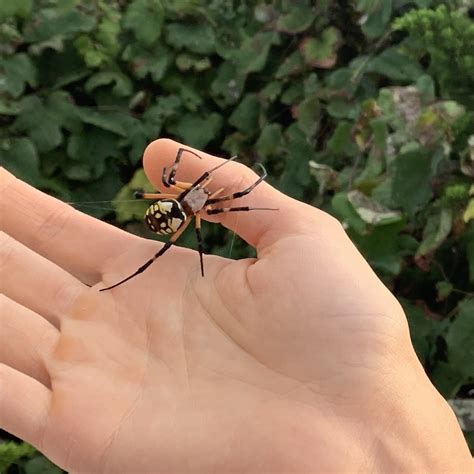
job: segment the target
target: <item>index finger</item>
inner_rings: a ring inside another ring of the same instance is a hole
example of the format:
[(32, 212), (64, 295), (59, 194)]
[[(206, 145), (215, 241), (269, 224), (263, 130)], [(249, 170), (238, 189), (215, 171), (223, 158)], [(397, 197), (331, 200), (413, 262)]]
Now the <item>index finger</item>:
[[(223, 213), (218, 215), (218, 220), (203, 212), (202, 217), (210, 221), (218, 221), (226, 227), (235, 232), (251, 245), (261, 250), (288, 234), (303, 233), (306, 228), (304, 224), (309, 215), (314, 209), (286, 196), (265, 182), (261, 182), (248, 194), (235, 200), (225, 201), (222, 206), (217, 204), (213, 207), (241, 207), (274, 208), (278, 210), (259, 210)], [(171, 166), (174, 162), (180, 148), (185, 148), (193, 153), (184, 153), (177, 169), (177, 177), (178, 181), (194, 182), (204, 173), (227, 160), (222, 159), (180, 144), (172, 140), (166, 139), (158, 139), (150, 144), (145, 151), (143, 162), (145, 171), (150, 181), (162, 192), (166, 189), (162, 182), (163, 168)], [(258, 180), (259, 176), (249, 168), (233, 160), (212, 173), (212, 182), (209, 186), (211, 193), (223, 187), (222, 195), (226, 195), (246, 189)]]

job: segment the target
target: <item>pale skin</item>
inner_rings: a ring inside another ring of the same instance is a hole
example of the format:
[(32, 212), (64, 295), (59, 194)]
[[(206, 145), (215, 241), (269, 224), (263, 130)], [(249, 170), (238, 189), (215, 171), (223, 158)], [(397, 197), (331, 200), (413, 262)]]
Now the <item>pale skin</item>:
[[(201, 278), (197, 252), (174, 246), (141, 275), (106, 293), (97, 290), (132, 273), (158, 250), (161, 244), (133, 236), (83, 214), (30, 187), (2, 169), (0, 176), (0, 284), (1, 288), (0, 333), (0, 427), (33, 444), (60, 467), (74, 473), (237, 473), (470, 472), (473, 462), (453, 413), (426, 377), (412, 347), (404, 311), (348, 239), (341, 225), (329, 215), (285, 196), (263, 182), (237, 204), (276, 208), (280, 210), (224, 214), (207, 219), (230, 228), (258, 250), (258, 258), (235, 261), (210, 255), (204, 257), (206, 276)], [(145, 151), (144, 166), (150, 181), (162, 192), (161, 172), (172, 163), (179, 143), (164, 139), (153, 142)], [(231, 163), (216, 172), (209, 187), (212, 192), (222, 187), (231, 192), (245, 188), (257, 178), (251, 170), (237, 163)], [(188, 182), (219, 163), (219, 159), (200, 152), (202, 159), (184, 155), (176, 178)]]

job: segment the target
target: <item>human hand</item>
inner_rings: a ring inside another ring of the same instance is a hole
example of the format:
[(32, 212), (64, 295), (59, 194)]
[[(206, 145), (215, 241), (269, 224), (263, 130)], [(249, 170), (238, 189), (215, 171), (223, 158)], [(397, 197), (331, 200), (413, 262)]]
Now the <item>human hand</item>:
[[(463, 469), (469, 461), (468, 452), (452, 413), (428, 382), (411, 346), (406, 319), (397, 301), (377, 278), (335, 219), (316, 209), (288, 198), (263, 182), (238, 204), (279, 208), (279, 212), (253, 212), (224, 214), (208, 219), (234, 230), (259, 251), (257, 259), (232, 260), (210, 255), (204, 257), (206, 276), (201, 278), (197, 252), (175, 246), (139, 276), (108, 292), (97, 291), (122, 279), (148, 260), (162, 244), (133, 236), (87, 216), (1, 172), (1, 279), (2, 301), (0, 343), (0, 426), (34, 445), (60, 466), (70, 472), (167, 472), (345, 472), (413, 469), (407, 450), (421, 470), (430, 466)], [(162, 168), (172, 162), (179, 144), (160, 139), (147, 147), (143, 163), (150, 181), (160, 189)], [(239, 163), (230, 163), (216, 172), (210, 190), (225, 186), (231, 193), (255, 182), (255, 174)], [(201, 152), (202, 160), (185, 155), (177, 175), (180, 180), (192, 180), (219, 161)], [(440, 417), (453, 442), (447, 444), (437, 428)], [(427, 446), (418, 439), (430, 435)]]

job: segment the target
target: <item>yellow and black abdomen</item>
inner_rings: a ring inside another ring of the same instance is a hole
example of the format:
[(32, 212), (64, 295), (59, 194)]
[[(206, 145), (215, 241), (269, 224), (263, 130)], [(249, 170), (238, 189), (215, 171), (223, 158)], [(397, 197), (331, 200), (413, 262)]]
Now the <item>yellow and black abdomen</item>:
[(186, 214), (179, 202), (173, 199), (161, 199), (150, 205), (145, 214), (145, 220), (149, 228), (154, 232), (160, 235), (167, 235), (174, 234), (183, 224), (187, 218)]

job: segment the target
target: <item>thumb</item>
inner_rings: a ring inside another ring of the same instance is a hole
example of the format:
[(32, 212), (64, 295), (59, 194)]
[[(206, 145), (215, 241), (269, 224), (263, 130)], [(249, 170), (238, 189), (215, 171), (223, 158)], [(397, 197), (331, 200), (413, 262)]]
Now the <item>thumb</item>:
[[(276, 209), (278, 210), (252, 210), (248, 211), (219, 213), (214, 216), (208, 215), (205, 210), (201, 211), (202, 218), (212, 221), (217, 221), (240, 236), (251, 245), (259, 250), (271, 244), (288, 234), (295, 234), (299, 229), (303, 232), (304, 216), (311, 210), (314, 214), (314, 209), (290, 198), (281, 193), (265, 182), (261, 182), (246, 195), (235, 199), (213, 204), (212, 209), (242, 207)], [(193, 183), (204, 173), (221, 164), (227, 163), (211, 174), (212, 182), (207, 186), (211, 193), (223, 188), (221, 193), (217, 197), (230, 195), (248, 188), (258, 180), (259, 176), (249, 168), (242, 164), (234, 161), (228, 163), (223, 159), (202, 152), (169, 139), (158, 139), (150, 144), (145, 150), (143, 161), (144, 169), (151, 183), (162, 192), (170, 192), (162, 182), (163, 168), (172, 166), (180, 148), (184, 148), (177, 169), (176, 180)]]

